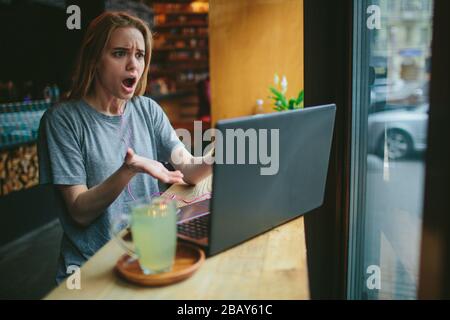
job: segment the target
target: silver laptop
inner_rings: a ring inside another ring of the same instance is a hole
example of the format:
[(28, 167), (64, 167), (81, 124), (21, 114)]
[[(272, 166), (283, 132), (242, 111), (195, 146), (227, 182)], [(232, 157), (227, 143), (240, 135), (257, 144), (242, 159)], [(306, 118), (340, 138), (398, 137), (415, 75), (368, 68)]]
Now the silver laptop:
[[(216, 162), (213, 167), (212, 197), (181, 208), (179, 213), (178, 232), (179, 238), (204, 246), (207, 255), (214, 255), (304, 214), (322, 205), (323, 200), (333, 133), (336, 105), (326, 105), (296, 110), (218, 121), (216, 127), (222, 134), (225, 146), (234, 139), (233, 149), (224, 147), (221, 154), (216, 145)], [(248, 133), (245, 143), (245, 150), (251, 150), (249, 142), (256, 135), (259, 141), (266, 141), (266, 150), (257, 150), (258, 156), (257, 163), (250, 161), (251, 155), (246, 152), (244, 164), (238, 162), (238, 139), (234, 136), (227, 136), (226, 132), (236, 132), (237, 128)], [(218, 163), (218, 158), (222, 158), (222, 163)]]

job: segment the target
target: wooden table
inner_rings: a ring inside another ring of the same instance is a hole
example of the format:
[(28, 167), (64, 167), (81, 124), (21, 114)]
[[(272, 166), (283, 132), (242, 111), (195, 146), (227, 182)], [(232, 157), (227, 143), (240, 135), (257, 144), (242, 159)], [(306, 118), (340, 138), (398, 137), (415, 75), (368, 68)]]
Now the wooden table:
[[(138, 286), (127, 282), (116, 275), (113, 269), (117, 260), (124, 252), (114, 240), (110, 241), (81, 267), (81, 289), (68, 289), (64, 281), (44, 298), (47, 299), (200, 299), (204, 300), (211, 299), (309, 299), (309, 290), (303, 217), (301, 217), (265, 233), (229, 250), (207, 259), (203, 265), (193, 276), (182, 282), (165, 287), (154, 288)], [(186, 199), (190, 199), (194, 197), (211, 191), (211, 176), (196, 186), (174, 185), (166, 191), (176, 194)]]

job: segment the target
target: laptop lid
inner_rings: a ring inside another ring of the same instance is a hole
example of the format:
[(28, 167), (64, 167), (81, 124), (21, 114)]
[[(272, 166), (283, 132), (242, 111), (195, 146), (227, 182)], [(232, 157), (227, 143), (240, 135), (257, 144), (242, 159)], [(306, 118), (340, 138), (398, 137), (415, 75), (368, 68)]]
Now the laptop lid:
[[(211, 202), (211, 213), (209, 231), (209, 256), (218, 253), (288, 221), (322, 205), (323, 201), (335, 118), (336, 105), (325, 105), (296, 110), (218, 121), (216, 127), (221, 132), (223, 148), (218, 147), (218, 141), (216, 137), (216, 160), (213, 170), (213, 196)], [(245, 140), (245, 164), (242, 164), (242, 140)], [(257, 154), (257, 164), (253, 163)]]

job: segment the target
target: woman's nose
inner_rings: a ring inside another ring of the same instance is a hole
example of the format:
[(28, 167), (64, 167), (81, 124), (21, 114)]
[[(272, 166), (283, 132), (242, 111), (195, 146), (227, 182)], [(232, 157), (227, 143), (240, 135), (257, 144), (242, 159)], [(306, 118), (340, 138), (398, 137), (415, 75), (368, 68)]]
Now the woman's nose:
[(133, 55), (131, 55), (127, 62), (127, 70), (132, 70), (136, 68), (137, 66), (137, 58)]

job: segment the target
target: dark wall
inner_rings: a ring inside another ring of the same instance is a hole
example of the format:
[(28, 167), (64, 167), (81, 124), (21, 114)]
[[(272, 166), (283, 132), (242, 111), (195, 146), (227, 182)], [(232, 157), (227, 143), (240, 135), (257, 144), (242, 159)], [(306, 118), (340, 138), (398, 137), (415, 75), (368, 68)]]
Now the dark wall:
[(39, 4), (29, 1), (17, 1), (12, 0), (10, 5), (0, 4), (0, 37), (2, 45), (0, 52), (0, 81), (12, 80), (17, 83), (32, 79), (35, 86), (42, 86), (46, 83), (57, 82), (64, 90), (67, 86), (70, 73), (87, 24), (96, 16), (104, 11), (104, 1), (66, 1), (67, 6), (71, 4), (80, 5), (82, 26), (81, 30), (68, 30), (66, 26), (66, 20), (69, 16), (66, 12), (66, 8), (53, 7)]
[[(81, 8), (81, 18), (82, 26), (81, 30), (68, 30), (65, 25), (68, 15), (65, 8), (60, 8), (40, 5), (30, 1), (17, 1), (12, 0), (10, 5), (0, 4), (0, 40), (1, 44), (0, 57), (0, 81), (12, 80), (19, 85), (25, 81), (32, 80), (35, 92), (43, 89), (46, 83), (56, 82), (64, 90), (68, 88), (71, 70), (87, 26), (92, 19), (104, 11), (104, 1), (85, 0), (71, 1), (66, 1), (67, 5), (76, 4)], [(0, 215), (2, 220), (0, 234), (0, 246), (17, 238), (56, 218), (59, 208), (56, 196), (51, 186), (37, 186), (27, 190), (14, 192), (6, 196), (0, 197)]]

